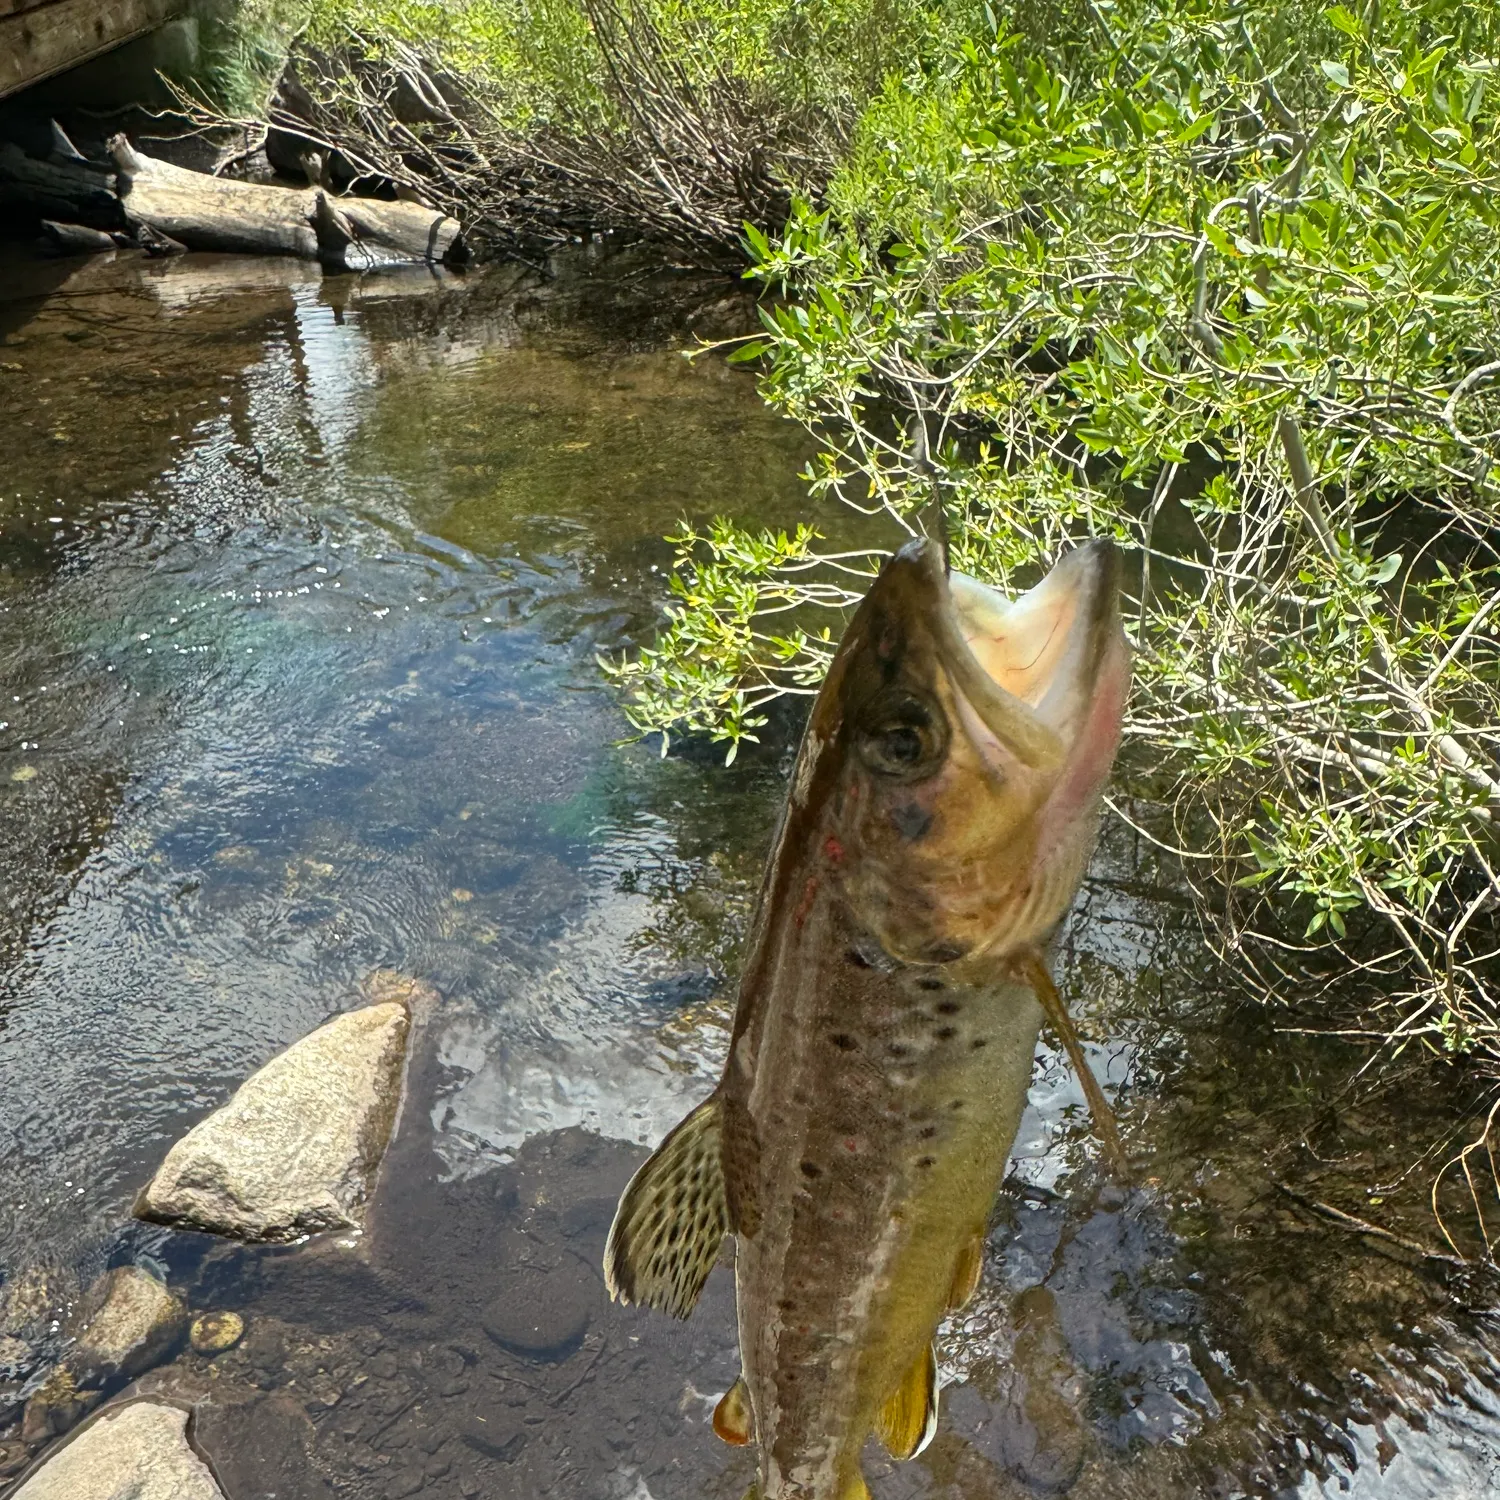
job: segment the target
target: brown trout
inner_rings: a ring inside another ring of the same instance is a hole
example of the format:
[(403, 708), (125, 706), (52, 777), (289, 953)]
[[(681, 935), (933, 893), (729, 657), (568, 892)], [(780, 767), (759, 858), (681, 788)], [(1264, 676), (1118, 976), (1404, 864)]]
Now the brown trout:
[(1026, 1098), (1040, 1022), (1038, 953), (1073, 898), (1095, 841), (1099, 799), (1117, 747), (1130, 661), (1119, 615), (1120, 556), (1109, 543), (1091, 542), (1068, 554), (1038, 587), (1016, 601), (948, 569), (939, 544), (917, 538), (888, 561), (847, 629), (809, 719), (759, 901), (726, 1067), (715, 1092), (669, 1134), (625, 1190), (608, 1240), (605, 1269), (612, 1296), (687, 1316), (728, 1234), (734, 1235), (742, 1376), (718, 1405), (713, 1426), (727, 1441), (759, 1444), (758, 1500), (867, 1500), (858, 1455), (872, 1431), (898, 1459), (914, 1456), (932, 1436), (937, 1418), (936, 1326), (974, 1292), (986, 1229)]

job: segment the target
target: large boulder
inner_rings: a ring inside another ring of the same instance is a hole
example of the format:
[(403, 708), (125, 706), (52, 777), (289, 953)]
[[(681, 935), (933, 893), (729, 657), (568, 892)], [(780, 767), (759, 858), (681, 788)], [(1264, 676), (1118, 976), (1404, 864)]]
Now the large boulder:
[(240, 1087), (231, 1100), (176, 1143), (134, 1207), (138, 1218), (254, 1241), (287, 1242), (314, 1233), (358, 1226), (397, 1114), (410, 1021), (409, 1001), (403, 996), (341, 1014), (266, 1064)]
[(186, 1436), (187, 1413), (179, 1408), (149, 1401), (139, 1401), (107, 1409), (72, 1440), (57, 1450), (20, 1487), (11, 1500), (178, 1500), (225, 1500), (208, 1467), (191, 1448)]

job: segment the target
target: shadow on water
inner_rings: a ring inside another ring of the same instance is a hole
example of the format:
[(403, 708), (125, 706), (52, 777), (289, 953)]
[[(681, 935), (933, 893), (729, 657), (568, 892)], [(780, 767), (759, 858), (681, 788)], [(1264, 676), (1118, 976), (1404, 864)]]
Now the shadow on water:
[[(614, 1200), (646, 1148), (712, 1085), (726, 1047), (737, 955), (788, 765), (791, 723), (733, 768), (632, 744), (593, 662), (650, 630), (673, 522), (729, 510), (784, 522), (799, 515), (801, 437), (765, 412), (746, 377), (675, 352), (688, 340), (744, 327), (748, 309), (721, 288), (585, 262), (549, 284), (506, 270), (464, 280), (321, 281), (296, 265), (191, 258), (162, 266), (107, 258), (3, 276), (0, 394), (8, 418), (0, 532), (0, 1275), (43, 1277), (58, 1306), (107, 1265), (140, 1259), (166, 1268), (194, 1305), (244, 1312), (246, 1341), (212, 1360), (189, 1353), (144, 1378), (147, 1388), (210, 1396), (195, 1433), (231, 1496), (740, 1497), (752, 1465), (711, 1438), (708, 1415), (736, 1371), (731, 1278), (721, 1270), (688, 1324), (608, 1306), (597, 1269)], [(1500, 1419), (1487, 1290), (1311, 1218), (1277, 1183), (1431, 1235), (1420, 1208), (1434, 1157), (1471, 1104), (1452, 1079), (1416, 1073), (1350, 1091), (1350, 1055), (1220, 991), (1166, 870), (1115, 827), (1064, 935), (1060, 970), (1123, 1115), (1139, 1178), (1126, 1188), (1099, 1179), (1078, 1086), (1044, 1048), (976, 1299), (944, 1331), (945, 1410), (937, 1441), (912, 1465), (869, 1464), (878, 1496), (1483, 1495), (1500, 1485)], [(168, 1145), (257, 1065), (348, 1002), (363, 974), (383, 964), (424, 975), (444, 996), (420, 1036), (406, 1105), (366, 1233), (356, 1242), (249, 1251), (128, 1223), (129, 1201)], [(49, 1334), (0, 1380), (0, 1435)]]

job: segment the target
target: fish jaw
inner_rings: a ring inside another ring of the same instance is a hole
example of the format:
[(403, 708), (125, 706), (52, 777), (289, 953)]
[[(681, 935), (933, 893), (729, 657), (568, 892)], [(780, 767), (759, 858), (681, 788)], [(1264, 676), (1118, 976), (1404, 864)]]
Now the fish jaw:
[(913, 963), (946, 963), (972, 953), (997, 960), (1045, 937), (1070, 903), (1093, 846), (1100, 795), (1117, 747), (1129, 675), (1129, 655), (1119, 616), (1120, 558), (1111, 543), (1092, 542), (1069, 553), (1037, 588), (1013, 603), (971, 578), (945, 575), (937, 545), (919, 539), (890, 559), (849, 627), (812, 720), (812, 733), (835, 771), (823, 777), (842, 882), (851, 903), (891, 957)]

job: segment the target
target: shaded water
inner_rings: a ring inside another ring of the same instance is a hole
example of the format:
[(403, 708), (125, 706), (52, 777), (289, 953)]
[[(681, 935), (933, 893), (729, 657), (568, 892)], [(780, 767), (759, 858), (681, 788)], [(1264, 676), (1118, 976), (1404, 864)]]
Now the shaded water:
[[(711, 756), (616, 744), (627, 729), (594, 661), (650, 630), (673, 521), (730, 510), (779, 522), (799, 514), (801, 439), (762, 408), (746, 378), (675, 349), (746, 316), (723, 292), (616, 265), (541, 284), (504, 271), (457, 282), (320, 280), (298, 266), (191, 258), (163, 265), (104, 260), (0, 268), (0, 855), (0, 1276), (45, 1279), (61, 1300), (109, 1263), (154, 1262), (198, 1305), (244, 1311), (250, 1336), (213, 1363), (188, 1354), (147, 1381), (186, 1396), (213, 1392), (197, 1431), (230, 1496), (739, 1497), (751, 1463), (711, 1437), (711, 1403), (735, 1375), (731, 1280), (721, 1269), (689, 1324), (607, 1306), (597, 1267), (615, 1197), (645, 1148), (712, 1086), (727, 1036), (737, 949), (791, 754), (787, 730), (727, 771)], [(1186, 911), (1145, 850), (1114, 828), (1064, 935), (1060, 971), (1123, 1113), (1140, 1179), (1127, 1190), (1100, 1181), (1076, 1084), (1044, 1049), (977, 1298), (944, 1335), (944, 1416), (937, 1441), (912, 1465), (869, 1464), (878, 1496), (1484, 1495), (1500, 1486), (1500, 1389), (1485, 1287), (1450, 1283), (1302, 1212), (1277, 1182), (1432, 1237), (1419, 1208), (1435, 1151), (1464, 1123), (1453, 1080), (1412, 1075), (1349, 1091), (1350, 1056), (1217, 994)], [(129, 1223), (128, 1204), (167, 1146), (268, 1057), (353, 1000), (361, 977), (383, 964), (430, 978), (443, 997), (419, 1038), (406, 1110), (361, 1241), (249, 1252)], [(0, 1370), (0, 1435), (30, 1370)]]

